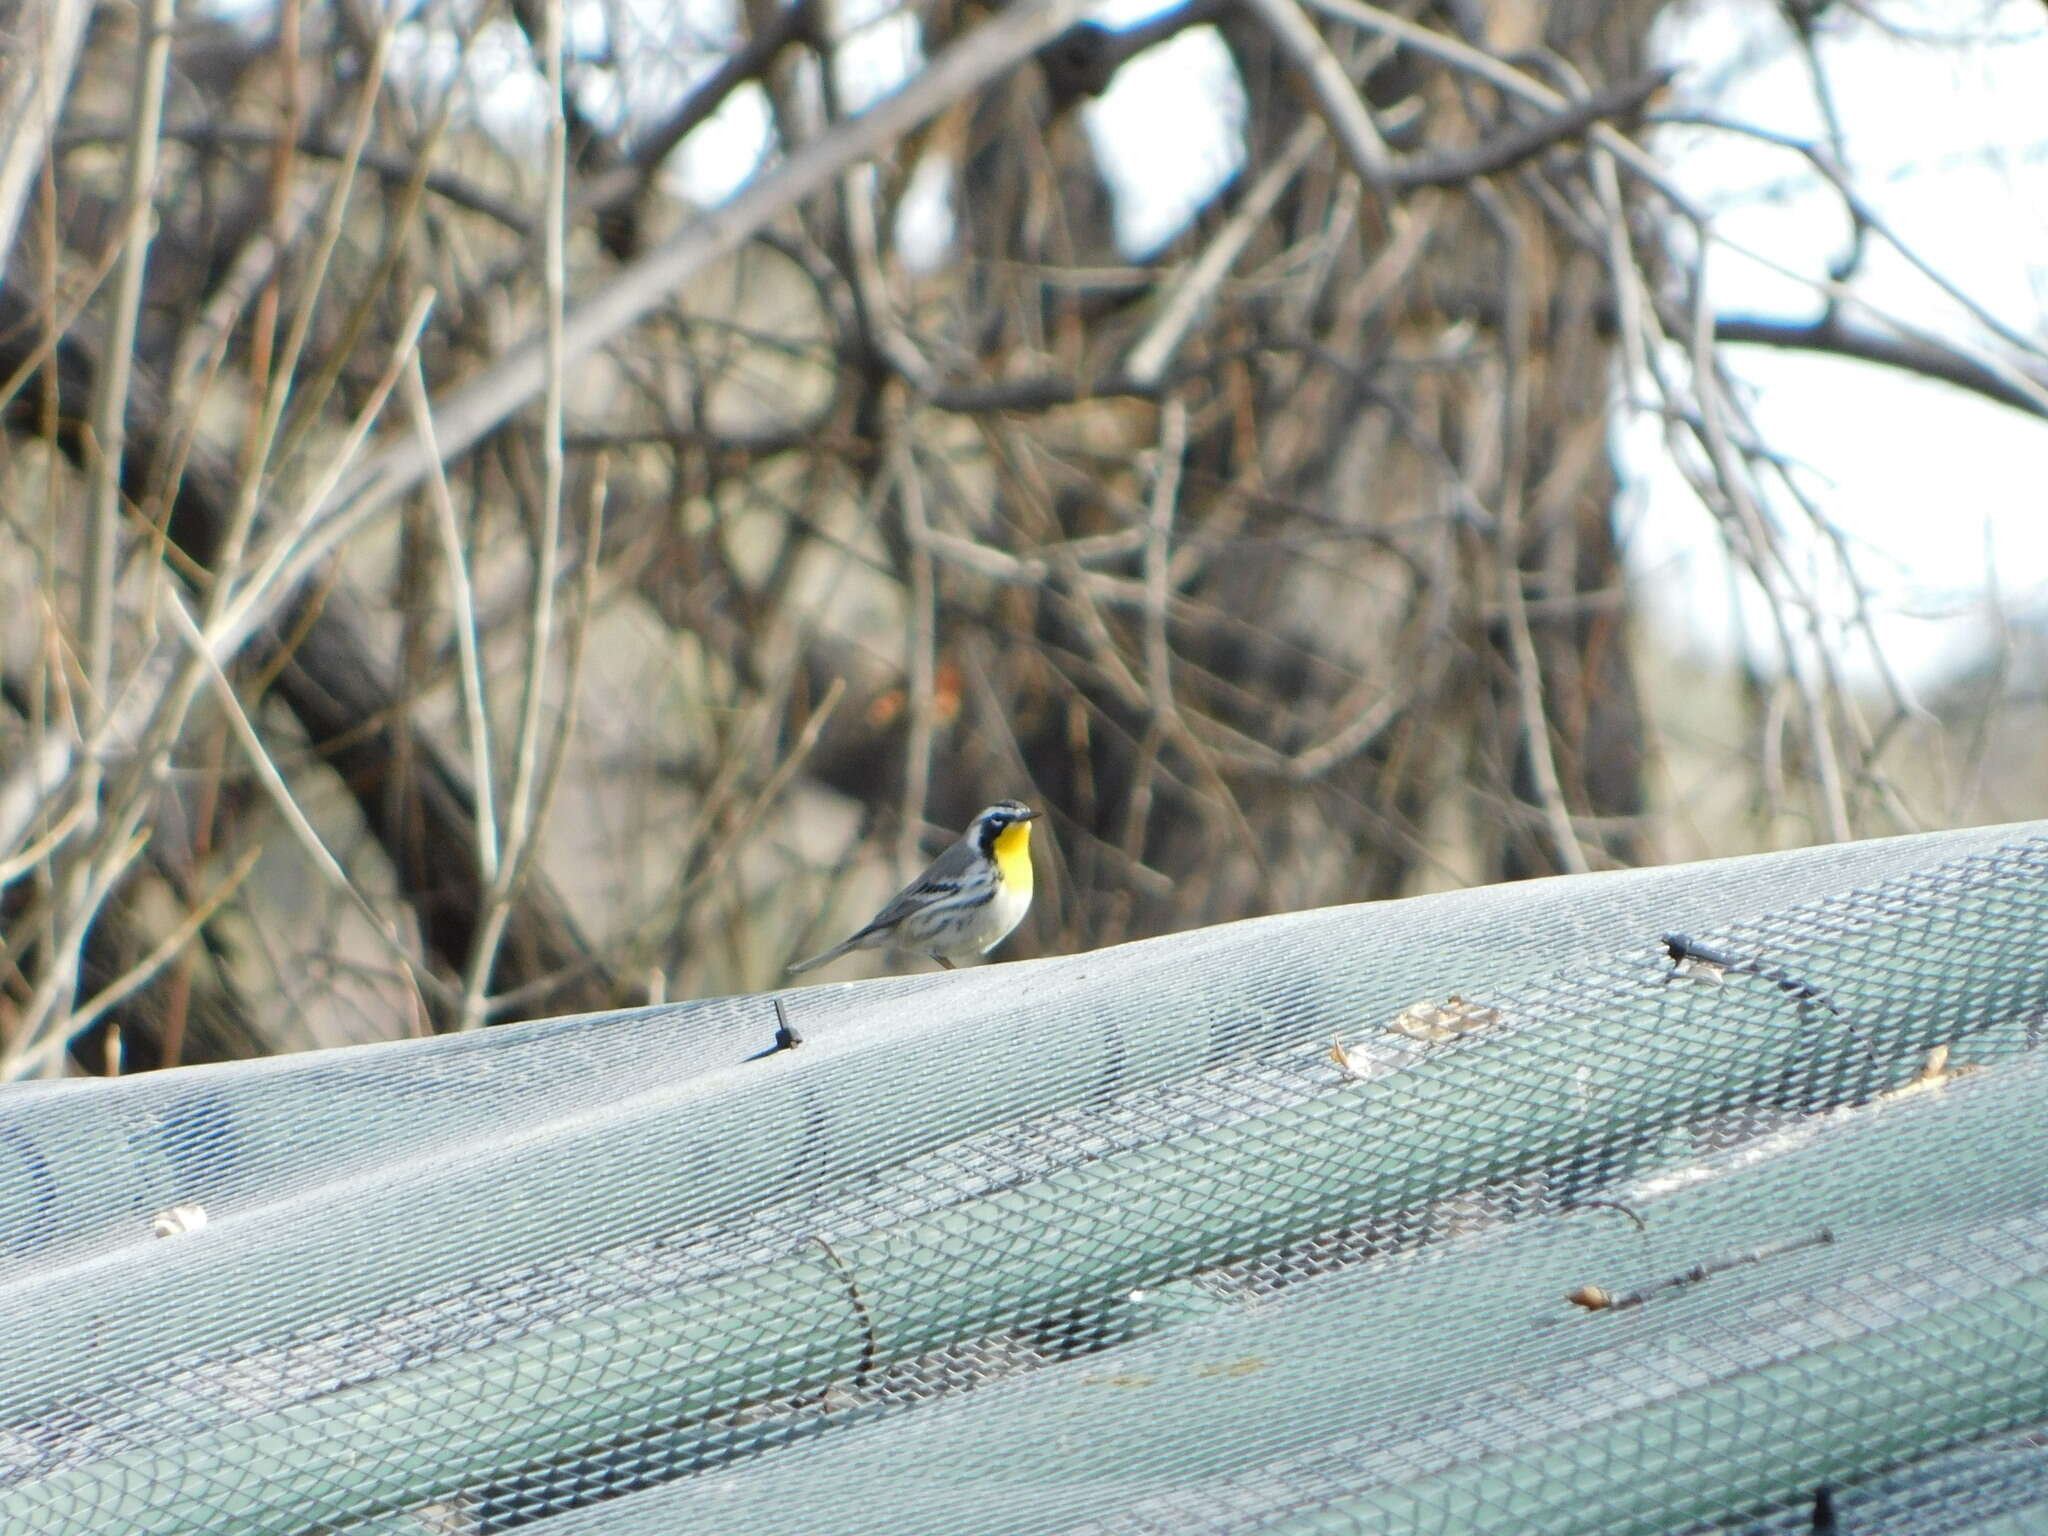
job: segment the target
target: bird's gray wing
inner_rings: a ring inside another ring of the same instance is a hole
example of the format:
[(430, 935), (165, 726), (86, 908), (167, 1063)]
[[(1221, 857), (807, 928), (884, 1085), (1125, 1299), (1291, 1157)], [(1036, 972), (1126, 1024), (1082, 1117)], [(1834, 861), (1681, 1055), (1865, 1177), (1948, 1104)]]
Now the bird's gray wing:
[(966, 877), (977, 861), (978, 853), (972, 843), (963, 838), (949, 847), (918, 877), (900, 891), (855, 938), (859, 938), (893, 926), (911, 912), (933, 905), (944, 906), (946, 897), (961, 890)]
[[(831, 949), (787, 967), (791, 975), (807, 971), (862, 946), (879, 933), (892, 929), (909, 914), (922, 911), (929, 917), (939, 917), (949, 906), (948, 898), (958, 896), (979, 855), (972, 842), (965, 836), (946, 849), (921, 875), (899, 891), (868, 924)], [(901, 936), (910, 942), (902, 947), (912, 948), (925, 936), (914, 932)]]

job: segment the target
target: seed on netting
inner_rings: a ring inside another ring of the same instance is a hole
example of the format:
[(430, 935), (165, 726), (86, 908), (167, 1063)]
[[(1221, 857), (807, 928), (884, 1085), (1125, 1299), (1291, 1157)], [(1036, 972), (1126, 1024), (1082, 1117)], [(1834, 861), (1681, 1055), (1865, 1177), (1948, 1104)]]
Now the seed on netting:
[(1567, 1293), (1565, 1300), (1589, 1311), (1603, 1310), (1612, 1306), (1613, 1297), (1601, 1287), (1586, 1285)]
[(1960, 1063), (1952, 1067), (1949, 1063), (1950, 1046), (1943, 1044), (1929, 1051), (1920, 1070), (1907, 1082), (1878, 1094), (1877, 1099), (1886, 1101), (1941, 1088), (1950, 1082), (1981, 1070), (1981, 1063)]
[(1426, 1000), (1412, 1004), (1402, 1010), (1388, 1026), (1389, 1031), (1429, 1043), (1437, 1043), (1498, 1025), (1502, 1016), (1498, 1008), (1469, 1002), (1455, 993), (1442, 1002)]
[(1340, 1038), (1333, 1037), (1328, 1056), (1339, 1068), (1346, 1081), (1363, 1081), (1373, 1076), (1373, 1068), (1370, 1059), (1353, 1053), (1347, 1049)]
[(208, 1225), (208, 1215), (200, 1204), (177, 1204), (152, 1218), (152, 1228), (154, 1235), (160, 1238), (166, 1238), (198, 1230)]
[(1195, 1365), (1192, 1375), (1202, 1378), (1219, 1378), (1234, 1379), (1258, 1373), (1266, 1369), (1270, 1362), (1260, 1356), (1246, 1356), (1227, 1361)]

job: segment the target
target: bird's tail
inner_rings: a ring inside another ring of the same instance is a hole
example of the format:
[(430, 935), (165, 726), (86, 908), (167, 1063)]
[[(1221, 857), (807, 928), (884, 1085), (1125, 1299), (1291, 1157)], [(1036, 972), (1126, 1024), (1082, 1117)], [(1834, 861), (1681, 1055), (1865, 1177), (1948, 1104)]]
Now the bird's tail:
[(863, 932), (823, 952), (787, 966), (787, 974), (795, 975), (808, 971), (825, 964), (851, 951), (865, 934)]

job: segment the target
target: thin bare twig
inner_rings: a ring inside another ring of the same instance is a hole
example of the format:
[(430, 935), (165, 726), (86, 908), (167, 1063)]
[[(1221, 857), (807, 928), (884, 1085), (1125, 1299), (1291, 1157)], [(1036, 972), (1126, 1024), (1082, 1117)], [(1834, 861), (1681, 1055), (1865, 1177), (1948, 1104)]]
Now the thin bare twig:
[(354, 184), (359, 158), (374, 125), (376, 103), (401, 13), (395, 10), (385, 12), (361, 83), (356, 118), (351, 131), (348, 150), (330, 197), (292, 324), (274, 363), (243, 465), (241, 494), (222, 536), (214, 563), (214, 582), (204, 612), (207, 627), (211, 630), (235, 591), (245, 547), (253, 527), (266, 480), (271, 450), (291, 396), (298, 360), (304, 347), (331, 259), (342, 235), (344, 215)]
[(296, 183), (284, 208), (272, 219), (270, 227), (245, 244), (200, 315), (186, 330), (170, 369), (165, 392), (167, 399), (184, 405), (186, 418), (194, 423), (205, 394), (202, 376), (208, 384), (224, 362), (234, 331), (258, 293), (273, 282), (286, 253), (322, 201), (317, 182)]
[[(92, 813), (91, 801), (81, 796), (74, 796), (57, 818), (43, 833), (12, 856), (0, 860), (0, 889), (44, 862)], [(10, 821), (9, 817), (0, 815), (0, 832), (4, 832)], [(61, 772), (48, 782), (52, 786), (62, 778)], [(6, 846), (6, 840), (0, 837), (0, 846)]]
[[(1698, 397), (1701, 441), (1717, 470), (1717, 481), (1736, 508), (1754, 543), (1758, 562), (1782, 563), (1783, 555), (1769, 533), (1722, 420), (1726, 399), (1711, 352), (1713, 324), (1706, 297), (1707, 287), (1704, 270), (1695, 276), (1692, 337), (1693, 383)], [(1779, 635), (1784, 662), (1805, 710), (1823, 812), (1831, 841), (1847, 841), (1853, 835), (1834, 740), (1824, 702), (1814, 682), (1811, 665), (1802, 658), (1790, 630), (1782, 601), (1768, 604)], [(1818, 636), (1819, 612), (1809, 606), (1809, 624)]]
[(1274, 161), (1263, 170), (1232, 215), (1217, 232), (1171, 292), (1154, 322), (1126, 355), (1125, 372), (1128, 379), (1141, 386), (1157, 386), (1166, 367), (1250, 241), (1271, 214), (1281, 196), (1323, 140), (1325, 132), (1321, 119), (1308, 119), (1298, 126)]
[(1719, 316), (1713, 323), (1717, 343), (1760, 346), (1836, 356), (1870, 363), (1952, 385), (2037, 417), (2048, 417), (2048, 370), (2021, 371), (2027, 387), (2011, 383), (2006, 370), (1995, 368), (1933, 335), (1891, 336), (1830, 314), (1812, 323), (1742, 315)]
[(416, 430), (434, 458), (428, 485), (446, 569), (471, 765), (480, 873), (486, 886), (496, 884), (500, 863), (486, 692), (478, 652), (477, 620), (467, 554), (434, 435), (431, 407), (417, 353), (413, 355), (403, 375)]
[[(656, 935), (674, 928), (676, 912), (686, 911), (690, 902), (722, 876), (739, 852), (747, 836), (809, 760), (823, 731), (846, 694), (845, 678), (834, 678), (808, 717), (794, 744), (729, 826), (720, 842), (712, 847), (695, 869), (677, 880), (662, 902), (661, 910), (639, 925), (632, 943), (646, 946)], [(494, 1008), (518, 1006), (523, 994), (513, 993), (493, 999)], [(738, 752), (729, 760), (736, 771), (750, 759)]]
[(252, 768), (288, 829), (317, 869), (334, 888), (346, 896), (406, 973), (414, 975), (417, 983), (447, 1002), (447, 988), (433, 975), (421, 972), (394, 936), (387, 921), (353, 881), (309, 821), (247, 713), (182, 595), (175, 588), (166, 590), (164, 607), (181, 639), (197, 661)]
[(670, 116), (643, 135), (630, 150), (630, 164), (602, 175), (578, 189), (571, 213), (610, 209), (640, 193), (676, 146), (717, 111), (738, 88), (765, 75), (785, 48), (807, 36), (811, 29), (811, 0), (796, 0), (777, 9), (775, 24), (752, 35), (704, 78)]
[(1343, 66), (1296, 0), (1248, 0), (1249, 6), (1270, 31), (1282, 52), (1307, 79), (1334, 137), (1361, 178), (1371, 187), (1383, 187), (1393, 164), (1390, 153), (1360, 93)]
[(44, 0), (41, 4), (18, 7), (10, 18), (35, 28), (38, 58), (0, 72), (0, 277), (4, 277), (29, 189), (44, 166), (52, 134), (69, 90), (73, 70), (94, 6), (91, 0)]
[[(534, 231), (526, 210), (458, 176), (442, 171), (427, 170), (423, 180), (424, 189), (453, 206), (484, 215), (516, 235), (526, 236)], [(258, 124), (210, 120), (163, 124), (160, 139), (202, 149), (271, 148), (278, 142), (278, 130)], [(413, 153), (387, 153), (365, 148), (357, 155), (357, 166), (389, 184), (406, 185), (422, 174), (423, 157)], [(110, 124), (87, 121), (70, 123), (56, 134), (55, 144), (59, 151), (120, 140), (124, 132)], [(291, 144), (295, 156), (343, 162), (350, 153), (349, 145), (312, 133), (303, 133)], [(296, 182), (297, 196), (320, 202), (318, 183)]]
[(173, 0), (151, 0), (139, 11), (134, 108), (128, 143), (124, 211), (126, 230), (109, 316), (103, 367), (95, 383), (93, 433), (98, 455), (93, 474), (93, 494), (87, 517), (86, 563), (81, 630), (88, 722), (97, 722), (108, 708), (113, 659), (117, 566), (122, 521), (121, 472), (132, 358), (153, 227), (146, 215), (156, 180), (157, 132), (161, 117), (174, 15)]
[(1403, 190), (1426, 186), (1455, 185), (1507, 171), (1555, 146), (1586, 133), (1595, 123), (1636, 113), (1677, 74), (1676, 68), (1661, 68), (1594, 91), (1533, 122), (1520, 124), (1474, 147), (1396, 160), (1387, 176), (1388, 185)]
[[(570, 738), (576, 724), (584, 662), (596, 607), (609, 461), (601, 454), (592, 468), (586, 497), (582, 555), (576, 591), (577, 603), (568, 634), (568, 646), (563, 668), (563, 699), (545, 757), (545, 768), (535, 800), (534, 827), (545, 826), (566, 768)], [(504, 999), (494, 995), (486, 1010), (503, 1017), (508, 1009)], [(524, 866), (530, 870), (537, 849), (534, 840), (527, 841)], [(515, 899), (520, 890), (516, 882), (510, 889)]]
[[(1029, 0), (1010, 6), (938, 55), (900, 89), (844, 123), (834, 135), (808, 144), (718, 208), (701, 213), (674, 240), (616, 272), (612, 281), (566, 318), (562, 343), (564, 365), (578, 361), (663, 304), (691, 277), (736, 249), (784, 210), (830, 184), (845, 167), (874, 155), (919, 123), (1011, 68), (1082, 14), (1086, 0)], [(443, 401), (435, 413), (444, 454), (460, 454), (533, 397), (546, 384), (542, 343), (533, 340), (514, 348), (490, 369)], [(409, 490), (426, 471), (417, 447), (396, 445), (350, 481), (324, 510), (321, 521), (352, 528)]]
[(1160, 435), (1148, 519), (1145, 558), (1145, 594), (1147, 674), (1153, 711), (1163, 720), (1175, 713), (1167, 619), (1172, 529), (1187, 446), (1188, 426), (1186, 406), (1177, 397), (1169, 399), (1160, 410)]
[[(1798, 153), (1829, 183), (1859, 226), (1877, 234), (1943, 295), (1960, 306), (1987, 332), (2021, 355), (2048, 362), (2048, 351), (2038, 339), (2010, 325), (1904, 240), (1852, 183), (1848, 175), (1822, 147), (1802, 139), (1708, 113), (1658, 114), (1654, 121), (1715, 129)], [(1832, 296), (1845, 292), (1840, 279), (1831, 280), (1824, 290)], [(2023, 390), (2029, 382), (2009, 369), (2000, 370)], [(2048, 391), (2042, 391), (2042, 399), (2048, 402)]]
[(539, 524), (535, 537), (530, 610), (520, 718), (504, 832), (504, 856), (487, 885), (486, 905), (467, 974), (459, 1029), (470, 1030), (483, 1025), (489, 977), (517, 889), (538, 841), (541, 719), (554, 626), (554, 600), (563, 492), (564, 312), (566, 302), (567, 128), (563, 96), (564, 0), (542, 0), (542, 47), (547, 97), (545, 132), (545, 206), (542, 266), (544, 296), (542, 420), (540, 438), (543, 474)]
[(901, 403), (890, 437), (890, 458), (896, 498), (903, 519), (909, 580), (906, 634), (908, 719), (902, 812), (897, 861), (901, 879), (910, 880), (922, 865), (921, 843), (929, 785), (935, 716), (937, 593), (924, 491), (915, 457), (909, 409)]
[(237, 590), (234, 600), (207, 630), (220, 656), (232, 655), (282, 606), (292, 591), (326, 561), (338, 543), (331, 527), (320, 524), (319, 511), (350, 467), (414, 351), (438, 296), (432, 288), (422, 289), (399, 326), (385, 368), (295, 511), (268, 535), (268, 552)]
[[(161, 969), (179, 955), (212, 917), (238, 890), (252, 872), (264, 851), (260, 843), (250, 846), (215, 888), (199, 899), (173, 929), (137, 963), (98, 992), (83, 1009), (75, 1011), (66, 1023), (65, 1036), (73, 1040), (85, 1034), (104, 1016), (149, 983)], [(24, 1063), (32, 1072), (35, 1063)]]
[[(270, 562), (244, 585), (241, 602), (208, 629), (204, 656), (160, 646), (131, 674), (88, 739), (46, 735), (25, 765), (0, 786), (0, 813), (36, 804), (43, 787), (79, 770), (80, 762), (102, 763), (125, 759), (127, 767), (102, 806), (101, 817), (108, 828), (131, 828), (139, 821), (152, 786), (152, 767), (175, 739), (199, 691), (222, 658), (233, 654), (256, 626), (249, 618), (273, 579), (292, 568), (294, 552), (306, 552), (282, 535)], [(431, 291), (422, 294), (401, 329), (387, 367), (351, 428), (334, 451), (326, 484), (343, 473), (410, 355), (433, 301)], [(323, 492), (316, 486), (312, 506)]]
[(109, 896), (148, 841), (149, 833), (130, 826), (107, 827), (97, 842), (97, 852), (89, 850), (69, 862), (49, 910), (64, 917), (47, 924), (42, 940), (50, 957), (33, 993), (18, 1013), (12, 1035), (0, 1057), (0, 1083), (49, 1072), (73, 1036), (65, 1026), (77, 982), (87, 933)]

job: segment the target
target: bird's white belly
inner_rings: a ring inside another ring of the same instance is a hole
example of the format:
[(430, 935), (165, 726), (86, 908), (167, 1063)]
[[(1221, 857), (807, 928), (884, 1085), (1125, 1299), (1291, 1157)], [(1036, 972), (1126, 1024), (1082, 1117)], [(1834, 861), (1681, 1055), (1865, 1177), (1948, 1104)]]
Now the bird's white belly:
[(1027, 890), (1020, 890), (1014, 883), (1006, 882), (985, 907), (973, 932), (971, 943), (962, 947), (963, 952), (986, 952), (994, 947), (1016, 928), (1028, 911), (1032, 894)]

